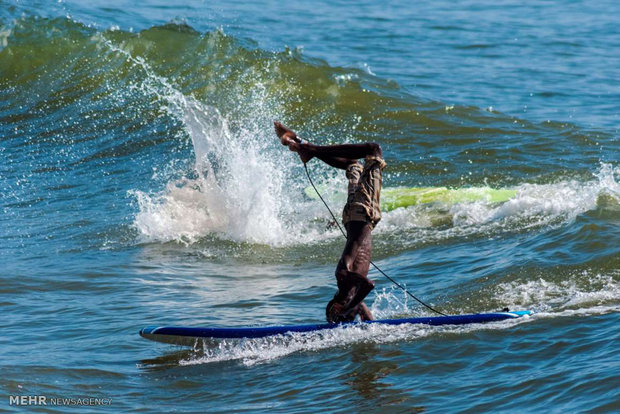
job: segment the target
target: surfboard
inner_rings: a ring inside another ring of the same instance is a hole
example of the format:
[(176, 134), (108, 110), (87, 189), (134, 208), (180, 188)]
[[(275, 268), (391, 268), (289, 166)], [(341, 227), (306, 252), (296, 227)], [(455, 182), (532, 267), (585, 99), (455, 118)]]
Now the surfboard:
[[(498, 203), (507, 201), (512, 198), (517, 194), (517, 189), (501, 188), (496, 189), (489, 187), (469, 187), (452, 189), (445, 187), (384, 187), (381, 192), (381, 211), (390, 211), (397, 208), (429, 203), (435, 203), (454, 204), (468, 202), (484, 201), (490, 203)], [(327, 197), (332, 201), (343, 205), (346, 201), (346, 194), (341, 192)], [(304, 188), (304, 192), (310, 199), (318, 199), (316, 192), (311, 186)], [(324, 197), (325, 193), (331, 194), (329, 189), (325, 186), (317, 186)]]
[(393, 325), (418, 324), (437, 326), (446, 325), (459, 325), (494, 322), (530, 316), (534, 312), (529, 310), (513, 311), (443, 316), (377, 320), (360, 322), (351, 322), (335, 324), (316, 324), (258, 327), (195, 327), (173, 326), (148, 326), (140, 330), (139, 334), (144, 338), (159, 342), (191, 346), (198, 340), (210, 340), (262, 338), (278, 335), (290, 335), (298, 333), (318, 332), (348, 326), (361, 326), (373, 324)]

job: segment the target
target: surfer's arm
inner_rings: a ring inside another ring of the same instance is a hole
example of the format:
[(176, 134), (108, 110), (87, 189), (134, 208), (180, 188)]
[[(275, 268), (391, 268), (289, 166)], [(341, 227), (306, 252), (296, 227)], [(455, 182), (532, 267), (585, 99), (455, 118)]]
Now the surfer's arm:
[(343, 314), (346, 319), (348, 316), (352, 320), (359, 315), (361, 321), (368, 321), (373, 320), (372, 314), (367, 306), (364, 302), (360, 303)]
[(372, 314), (371, 313), (369, 309), (364, 302), (361, 302), (358, 306), (358, 313), (362, 321), (368, 321), (373, 320)]

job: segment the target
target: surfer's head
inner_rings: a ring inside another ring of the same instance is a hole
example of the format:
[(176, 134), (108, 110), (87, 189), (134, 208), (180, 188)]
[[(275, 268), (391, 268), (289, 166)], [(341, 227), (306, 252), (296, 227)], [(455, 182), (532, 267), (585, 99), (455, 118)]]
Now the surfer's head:
[(326, 310), (326, 316), (327, 322), (332, 323), (339, 323), (338, 317), (344, 309), (343, 305), (334, 298), (327, 303)]
[(329, 323), (333, 323), (350, 322), (354, 320), (356, 313), (354, 312), (349, 312), (346, 314), (344, 313), (345, 309), (343, 303), (334, 298), (327, 303), (326, 310), (326, 318)]

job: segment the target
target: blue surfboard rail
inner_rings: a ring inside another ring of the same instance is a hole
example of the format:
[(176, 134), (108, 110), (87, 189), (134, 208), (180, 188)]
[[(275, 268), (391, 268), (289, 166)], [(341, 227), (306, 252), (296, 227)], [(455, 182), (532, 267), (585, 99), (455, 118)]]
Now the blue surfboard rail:
[(319, 331), (349, 326), (358, 326), (366, 324), (382, 324), (389, 325), (420, 324), (436, 326), (445, 325), (458, 325), (493, 322), (533, 315), (533, 311), (526, 310), (522, 311), (515, 311), (428, 317), (423, 317), (396, 319), (388, 319), (358, 322), (350, 322), (335, 324), (315, 324), (280, 326), (227, 328), (211, 327), (156, 326), (148, 326), (140, 330), (139, 334), (145, 338), (161, 342), (175, 343), (182, 342), (174, 339), (227, 339), (260, 338), (278, 335)]

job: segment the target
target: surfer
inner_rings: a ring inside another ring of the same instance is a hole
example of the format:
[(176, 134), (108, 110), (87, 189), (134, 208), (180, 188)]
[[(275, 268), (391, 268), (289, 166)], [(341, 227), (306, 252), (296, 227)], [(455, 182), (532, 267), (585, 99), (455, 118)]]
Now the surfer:
[[(347, 240), (335, 272), (338, 290), (333, 299), (328, 302), (326, 309), (327, 322), (334, 323), (352, 321), (359, 315), (362, 320), (373, 320), (372, 315), (363, 300), (374, 287), (374, 282), (367, 278), (371, 259), (372, 243), (371, 232), (381, 218), (380, 205), (380, 194), (382, 182), (382, 170), (387, 166), (382, 156), (381, 147), (376, 143), (348, 144), (325, 146), (314, 145), (297, 137), (296, 133), (286, 127), (275, 120), (274, 125), (276, 133), (282, 144), (297, 153), (304, 164), (315, 157), (333, 167), (345, 170), (348, 181), (348, 199), (343, 211), (342, 219), (347, 235)], [(357, 160), (365, 158), (363, 165)]]

